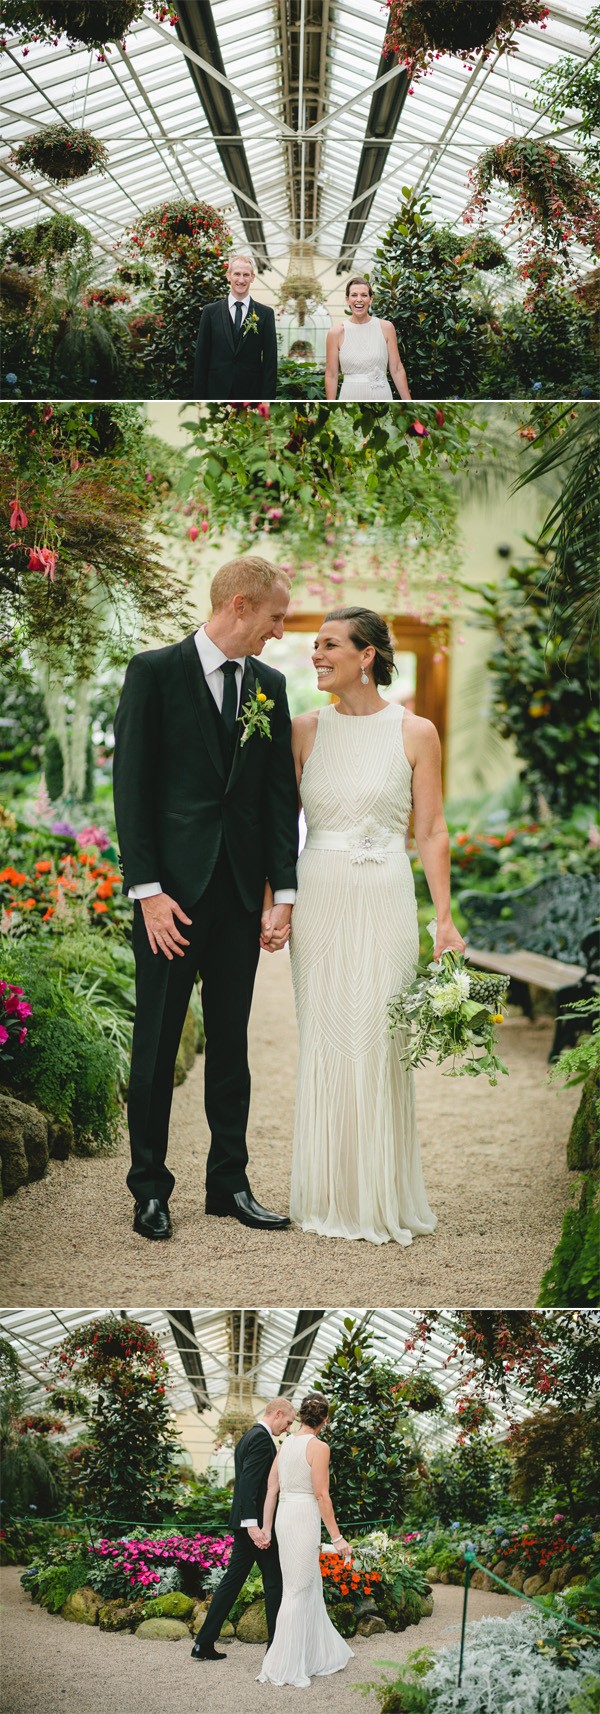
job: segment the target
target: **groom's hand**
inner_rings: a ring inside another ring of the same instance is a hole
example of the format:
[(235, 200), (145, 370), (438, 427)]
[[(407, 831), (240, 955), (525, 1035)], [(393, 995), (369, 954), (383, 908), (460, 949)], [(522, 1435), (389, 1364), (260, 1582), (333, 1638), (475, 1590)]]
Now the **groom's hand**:
[(270, 1534), (265, 1531), (261, 1528), (257, 1526), (249, 1526), (247, 1532), (254, 1545), (260, 1549), (264, 1549), (269, 1546), (270, 1540)]
[(191, 925), (191, 920), (173, 898), (163, 892), (140, 900), (149, 941), (154, 954), (161, 952), (171, 961), (174, 955), (184, 956), (184, 948), (190, 944), (180, 932), (176, 924), (176, 918), (186, 925)]
[(261, 929), (260, 944), (263, 950), (271, 952), (282, 949), (289, 940), (292, 909), (292, 904), (279, 904), (272, 906), (263, 912), (261, 920)]

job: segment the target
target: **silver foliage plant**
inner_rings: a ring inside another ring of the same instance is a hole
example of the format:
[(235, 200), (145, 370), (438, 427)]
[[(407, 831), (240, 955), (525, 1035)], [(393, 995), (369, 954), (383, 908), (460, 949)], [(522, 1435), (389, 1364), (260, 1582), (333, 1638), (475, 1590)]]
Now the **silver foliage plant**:
[(529, 1613), (484, 1619), (468, 1626), (461, 1689), (457, 1688), (459, 1649), (457, 1644), (439, 1654), (433, 1668), (421, 1681), (432, 1694), (431, 1705), (436, 1714), (526, 1714), (567, 1714), (572, 1699), (585, 1688), (586, 1680), (600, 1676), (600, 1648), (586, 1648), (581, 1667), (559, 1666), (551, 1655), (543, 1653), (539, 1643), (550, 1644), (564, 1629), (564, 1622), (558, 1615)]

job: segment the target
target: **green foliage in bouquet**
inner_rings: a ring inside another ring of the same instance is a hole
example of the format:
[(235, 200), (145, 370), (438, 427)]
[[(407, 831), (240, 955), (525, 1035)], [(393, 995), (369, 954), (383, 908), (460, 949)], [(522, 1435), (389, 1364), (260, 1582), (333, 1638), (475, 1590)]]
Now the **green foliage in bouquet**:
[(405, 991), (393, 997), (388, 1006), (389, 1023), (392, 1034), (399, 1030), (408, 1030), (408, 1039), (404, 1051), (412, 1066), (420, 1065), (433, 1057), (439, 1066), (449, 1059), (453, 1062), (443, 1074), (449, 1076), (475, 1076), (485, 1073), (492, 1085), (497, 1084), (499, 1073), (507, 1074), (507, 1068), (496, 1053), (494, 1024), (502, 1021), (501, 1007), (508, 991), (508, 978), (493, 974), (485, 976), (468, 969), (463, 955), (448, 951)]

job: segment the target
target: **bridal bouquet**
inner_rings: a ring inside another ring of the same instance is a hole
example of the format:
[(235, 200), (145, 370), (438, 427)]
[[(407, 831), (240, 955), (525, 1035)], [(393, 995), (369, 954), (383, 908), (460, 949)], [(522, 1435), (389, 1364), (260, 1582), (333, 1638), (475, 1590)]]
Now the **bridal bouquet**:
[(491, 1085), (496, 1085), (499, 1073), (507, 1074), (507, 1069), (496, 1052), (495, 1026), (503, 1021), (502, 1007), (506, 999), (510, 978), (497, 974), (483, 974), (468, 968), (463, 954), (448, 950), (403, 992), (394, 996), (388, 1004), (389, 1027), (392, 1033), (401, 1028), (409, 1031), (406, 1051), (410, 1064), (419, 1065), (432, 1058), (440, 1065), (449, 1058), (452, 1063), (443, 1075), (457, 1076), (486, 1074)]

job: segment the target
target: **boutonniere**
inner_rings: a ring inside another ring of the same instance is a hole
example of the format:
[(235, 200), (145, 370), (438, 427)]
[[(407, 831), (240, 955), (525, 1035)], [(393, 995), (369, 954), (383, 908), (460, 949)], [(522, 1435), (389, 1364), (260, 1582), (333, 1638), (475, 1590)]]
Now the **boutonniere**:
[(252, 310), (248, 312), (243, 325), (242, 339), (246, 338), (248, 332), (258, 333), (260, 324), (256, 310)]
[(270, 727), (269, 713), (274, 706), (274, 701), (266, 697), (257, 681), (255, 694), (251, 694), (243, 707), (239, 719), (243, 729), (241, 740), (241, 745), (245, 744), (256, 731), (261, 737), (272, 738)]

